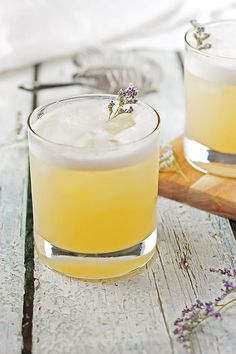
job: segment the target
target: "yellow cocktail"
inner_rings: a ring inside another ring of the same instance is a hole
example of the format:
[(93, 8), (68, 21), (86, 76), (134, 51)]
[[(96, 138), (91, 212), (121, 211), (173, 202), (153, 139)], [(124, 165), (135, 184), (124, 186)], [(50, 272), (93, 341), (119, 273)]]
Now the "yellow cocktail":
[(197, 141), (202, 144), (210, 147), (214, 150), (225, 153), (236, 154), (236, 111), (235, 107), (236, 101), (236, 85), (225, 85), (225, 84), (208, 81), (191, 74), (191, 73), (186, 70), (185, 76), (187, 107), (187, 112), (186, 133), (189, 138)]
[[(49, 266), (69, 275), (88, 278), (105, 278), (123, 274), (144, 264), (150, 259), (154, 251), (156, 242), (156, 208), (158, 173), (158, 149), (157, 144), (158, 128), (158, 119), (156, 113), (148, 106), (138, 103), (131, 114), (124, 114), (108, 122), (105, 107), (110, 97), (87, 96), (58, 103), (38, 119), (31, 123), (32, 129), (29, 134), (30, 146), (30, 159), (33, 199), (35, 242), (40, 259)], [(46, 108), (40, 108), (32, 115), (40, 117), (40, 110)]]
[[(212, 173), (232, 177), (236, 177), (236, 75), (236, 21), (222, 21), (217, 23), (213, 23), (206, 26), (206, 31), (211, 34), (208, 40), (211, 44), (211, 49), (199, 50), (195, 49), (191, 30), (186, 37), (187, 44), (185, 62), (185, 77), (186, 111), (185, 148), (185, 153), (188, 160), (196, 167), (204, 171), (208, 171)], [(229, 37), (227, 33), (231, 33)]]

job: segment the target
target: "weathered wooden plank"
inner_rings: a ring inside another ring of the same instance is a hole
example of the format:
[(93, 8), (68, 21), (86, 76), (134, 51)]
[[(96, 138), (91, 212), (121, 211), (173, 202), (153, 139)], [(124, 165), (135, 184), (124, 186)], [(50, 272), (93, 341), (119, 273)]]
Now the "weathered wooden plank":
[(0, 75), (0, 162), (0, 262), (0, 310), (1, 314), (0, 323), (0, 353), (19, 353), (22, 345), (21, 327), (22, 323), (24, 287), (24, 244), (26, 213), (27, 185), (28, 185), (28, 158), (27, 145), (25, 137), (25, 122), (31, 108), (31, 97), (26, 97), (25, 94), (17, 89), (17, 85), (22, 82), (32, 80), (32, 69), (26, 69)]
[[(87, 282), (68, 278), (50, 270), (36, 262), (35, 277), (36, 276), (33, 333), (33, 353), (40, 353), (128, 353), (183, 353), (183, 349), (175, 340), (172, 333), (174, 319), (179, 316), (181, 309), (197, 297), (208, 299), (217, 295), (220, 286), (217, 281), (214, 274), (208, 272), (209, 266), (230, 266), (236, 253), (236, 247), (232, 232), (227, 220), (160, 197), (158, 206), (159, 220), (159, 243), (156, 256), (147, 267), (147, 271), (139, 271), (133, 276), (128, 276), (116, 281)], [(150, 56), (156, 59), (161, 66), (163, 73), (158, 92), (145, 97), (146, 101), (154, 106), (160, 112), (162, 120), (162, 144), (172, 139), (183, 131), (183, 91), (180, 64), (173, 53), (149, 52)], [(235, 342), (234, 333), (235, 327), (227, 328), (225, 322), (219, 322), (215, 328), (211, 323), (196, 336), (194, 343), (195, 353), (231, 353)], [(68, 60), (42, 66), (40, 73), (40, 80), (62, 78), (67, 79), (70, 74), (68, 69)], [(64, 90), (50, 91), (50, 99), (74, 94), (74, 88), (69, 92)], [(40, 103), (46, 102), (48, 97), (46, 91), (39, 96)], [(228, 317), (231, 324), (233, 317)], [(53, 66), (55, 73), (51, 76)], [(229, 341), (229, 333), (233, 334)]]
[[(218, 268), (226, 266), (231, 267), (235, 266), (236, 247), (233, 235), (227, 219), (221, 218), (176, 202), (170, 202), (168, 199), (160, 198), (159, 203), (159, 232), (161, 239), (158, 249), (159, 262), (151, 263), (150, 272), (156, 280), (160, 287), (160, 294), (167, 323), (173, 325), (174, 319), (177, 318), (185, 304), (190, 305), (195, 299), (200, 298), (207, 301), (216, 298), (220, 293), (221, 283), (218, 277), (208, 271), (211, 266)], [(233, 336), (236, 327), (227, 328), (226, 322), (219, 321), (217, 327), (210, 321), (196, 337), (194, 343), (194, 353), (232, 353), (233, 346), (236, 344), (234, 337), (230, 341), (226, 340), (230, 332)], [(235, 315), (235, 311), (227, 318), (232, 321), (231, 317)], [(177, 350), (181, 352), (181, 347), (176, 346)], [(221, 339), (225, 336), (225, 340)]]

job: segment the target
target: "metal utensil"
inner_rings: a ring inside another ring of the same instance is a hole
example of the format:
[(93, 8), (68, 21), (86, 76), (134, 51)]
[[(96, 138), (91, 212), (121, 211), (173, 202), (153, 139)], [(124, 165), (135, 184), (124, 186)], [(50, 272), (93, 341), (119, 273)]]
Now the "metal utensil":
[(35, 81), (33, 82), (19, 85), (18, 88), (29, 92), (35, 92), (41, 90), (55, 88), (71, 86), (78, 85), (83, 85), (77, 82), (60, 82), (50, 83), (52, 82), (46, 83), (41, 83), (37, 81)]
[(135, 68), (130, 67), (122, 68), (93, 67), (82, 72), (79, 72), (73, 75), (73, 81), (69, 82), (61, 82), (45, 83), (35, 82), (23, 84), (19, 86), (19, 88), (30, 92), (33, 92), (41, 90), (55, 88), (73, 86), (85, 86), (89, 88), (97, 90), (101, 92), (112, 93), (117, 93), (120, 88), (124, 88), (128, 86), (130, 82), (139, 88), (140, 93), (145, 93), (150, 92), (156, 90), (153, 84), (152, 80)]

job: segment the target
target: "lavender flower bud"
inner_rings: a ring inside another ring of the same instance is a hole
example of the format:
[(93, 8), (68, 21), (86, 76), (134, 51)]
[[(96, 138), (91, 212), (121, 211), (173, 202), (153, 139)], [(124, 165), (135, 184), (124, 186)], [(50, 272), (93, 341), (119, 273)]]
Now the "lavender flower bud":
[(135, 88), (133, 84), (130, 84), (125, 90), (121, 89), (119, 90), (118, 95), (118, 106), (115, 112), (113, 114), (113, 108), (115, 104), (113, 100), (108, 104), (109, 115), (109, 119), (112, 119), (123, 113), (131, 113), (133, 112), (133, 108), (131, 105), (128, 109), (124, 107), (128, 104), (136, 104), (138, 100), (134, 97), (137, 95), (138, 91), (136, 87)]

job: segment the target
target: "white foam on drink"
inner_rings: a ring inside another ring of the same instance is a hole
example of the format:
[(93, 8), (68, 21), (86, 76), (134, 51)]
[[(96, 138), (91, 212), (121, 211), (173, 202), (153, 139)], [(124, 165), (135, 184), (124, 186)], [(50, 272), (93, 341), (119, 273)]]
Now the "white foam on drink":
[(92, 100), (85, 99), (64, 104), (53, 110), (43, 115), (32, 124), (32, 128), (36, 134), (42, 138), (33, 137), (31, 131), (29, 135), (30, 148), (34, 155), (38, 156), (41, 160), (47, 160), (51, 163), (62, 165), (71, 168), (100, 169), (123, 166), (131, 164), (143, 159), (151, 153), (157, 146), (157, 134), (153, 134), (153, 137), (144, 138), (154, 131), (157, 125), (157, 116), (154, 110), (150, 107), (144, 104), (140, 103), (133, 105), (134, 111), (130, 114), (123, 114), (113, 119), (108, 120), (108, 110), (107, 106), (110, 99), (98, 100), (94, 99)]
[[(204, 43), (211, 43), (211, 48), (204, 50), (202, 50), (197, 53), (194, 51), (188, 50), (185, 58), (185, 68), (193, 74), (206, 80), (217, 82), (228, 85), (236, 85), (236, 21), (224, 21), (220, 23), (210, 24), (205, 26), (205, 31), (211, 35)], [(187, 38), (188, 43), (194, 48), (196, 47), (196, 41), (192, 31), (188, 33)]]

